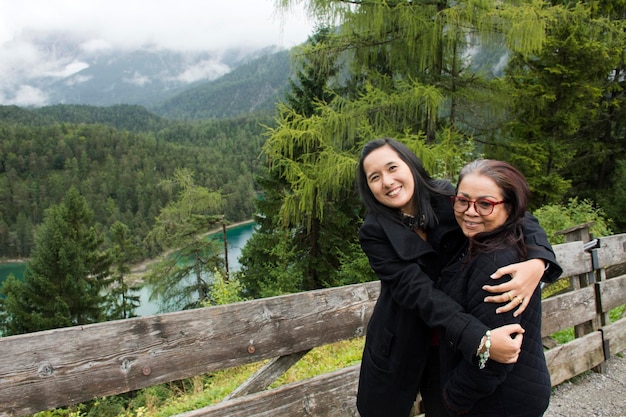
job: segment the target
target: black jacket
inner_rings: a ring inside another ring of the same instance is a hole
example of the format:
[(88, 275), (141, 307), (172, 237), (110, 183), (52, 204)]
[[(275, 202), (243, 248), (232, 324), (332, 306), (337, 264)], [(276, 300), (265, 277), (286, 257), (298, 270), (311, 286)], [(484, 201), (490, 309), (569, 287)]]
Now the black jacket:
[(437, 286), (461, 304), (467, 311), (491, 328), (513, 323), (520, 323), (525, 330), (521, 352), (516, 364), (506, 365), (489, 360), (483, 370), (464, 360), (448, 346), (440, 344), (440, 354), (443, 371), (443, 396), (451, 415), (478, 416), (538, 417), (542, 415), (548, 406), (551, 389), (550, 376), (546, 363), (541, 340), (541, 292), (538, 287), (523, 314), (514, 318), (512, 312), (495, 314), (493, 305), (488, 305), (482, 301), (487, 294), (481, 287), (489, 283), (491, 271), (500, 267), (521, 261), (514, 247), (473, 256), (470, 261), (456, 261), (450, 268), (445, 268)]
[[(416, 399), (431, 340), (432, 328), (441, 327), (441, 343), (447, 343), (468, 361), (473, 361), (480, 341), (488, 327), (469, 314), (464, 313), (463, 307), (440, 290), (435, 289), (434, 284), (442, 269), (466, 241), (456, 222), (448, 196), (437, 196), (432, 203), (439, 218), (439, 224), (434, 230), (428, 230), (428, 242), (423, 241), (417, 234), (398, 222), (371, 213), (367, 216), (359, 232), (361, 246), (368, 257), (371, 266), (381, 281), (381, 291), (368, 326), (361, 367), (357, 397), (357, 407), (362, 417), (406, 417)], [(541, 258), (556, 264), (555, 258), (544, 232), (533, 218), (525, 223), (526, 240), (537, 248), (529, 251), (529, 258)], [(550, 267), (550, 279), (555, 279), (561, 274), (558, 268)]]

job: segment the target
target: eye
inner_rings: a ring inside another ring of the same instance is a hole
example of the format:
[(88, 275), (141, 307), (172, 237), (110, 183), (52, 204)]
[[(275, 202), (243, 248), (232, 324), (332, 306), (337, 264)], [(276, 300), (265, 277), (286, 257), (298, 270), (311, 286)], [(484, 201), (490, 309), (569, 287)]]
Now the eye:
[(461, 211), (465, 208), (468, 207), (468, 201), (465, 197), (456, 196), (451, 199), (453, 206), (457, 211)]
[(374, 174), (369, 177), (368, 182), (370, 182), (370, 183), (375, 181), (378, 180), (379, 176), (378, 174)]
[(493, 204), (491, 201), (487, 200), (479, 200), (477, 201), (476, 202), (477, 206), (481, 209), (489, 210), (493, 205)]
[(397, 167), (397, 165), (390, 165), (389, 167), (389, 171), (392, 171), (396, 169)]

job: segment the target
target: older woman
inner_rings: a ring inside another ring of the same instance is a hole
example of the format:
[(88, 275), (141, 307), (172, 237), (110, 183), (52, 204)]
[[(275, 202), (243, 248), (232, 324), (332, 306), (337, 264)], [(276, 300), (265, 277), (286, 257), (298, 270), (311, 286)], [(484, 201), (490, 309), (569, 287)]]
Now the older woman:
[(469, 241), (442, 274), (438, 287), (458, 302), (468, 312), (492, 329), (509, 324), (520, 324), (525, 330), (521, 351), (516, 364), (503, 364), (490, 360), (490, 334), (486, 335), (481, 342), (475, 365), (462, 360), (460, 355), (447, 345), (440, 344), (443, 372), (443, 397), (451, 415), (480, 416), (538, 417), (542, 415), (548, 406), (551, 389), (551, 385), (541, 340), (541, 298), (540, 289), (536, 289), (528, 301), (528, 306), (522, 315), (515, 317), (511, 313), (494, 314), (493, 307), (484, 303), (483, 299), (488, 294), (481, 288), (490, 281), (489, 274), (501, 266), (526, 260), (530, 249), (524, 237), (523, 224), (530, 194), (527, 182), (519, 171), (507, 163), (493, 160), (477, 160), (466, 165), (461, 171), (456, 194), (451, 200), (457, 222)]

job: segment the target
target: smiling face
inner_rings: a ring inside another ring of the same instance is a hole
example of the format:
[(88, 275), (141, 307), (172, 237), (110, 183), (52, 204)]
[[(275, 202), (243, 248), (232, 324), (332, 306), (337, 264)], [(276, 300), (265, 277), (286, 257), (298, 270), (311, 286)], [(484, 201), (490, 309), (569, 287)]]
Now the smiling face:
[[(476, 212), (473, 203), (470, 203), (468, 210), (463, 213), (455, 212), (456, 219), (463, 232), (466, 236), (471, 237), (479, 233), (492, 231), (505, 223), (509, 215), (506, 204), (499, 204), (494, 206), (491, 214), (483, 216)], [(502, 190), (497, 185), (490, 177), (483, 175), (471, 173), (463, 177), (458, 187), (457, 196), (462, 196), (473, 202), (479, 199), (485, 199), (494, 202), (498, 202), (503, 200)]]
[(382, 204), (389, 207), (399, 209), (404, 213), (414, 215), (412, 200), (415, 188), (413, 175), (408, 165), (403, 161), (395, 150), (388, 145), (373, 150), (363, 161), (363, 166), (368, 186), (376, 200)]

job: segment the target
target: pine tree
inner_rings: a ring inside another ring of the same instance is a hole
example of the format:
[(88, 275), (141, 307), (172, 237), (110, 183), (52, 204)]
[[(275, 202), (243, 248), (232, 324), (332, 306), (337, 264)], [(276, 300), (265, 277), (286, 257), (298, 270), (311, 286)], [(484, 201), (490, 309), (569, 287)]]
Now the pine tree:
[[(333, 55), (341, 51), (347, 66), (343, 71), (348, 84), (359, 89), (344, 98), (362, 102), (359, 109), (370, 116), (366, 119), (376, 135), (384, 134), (400, 138), (405, 132), (418, 136), (434, 144), (447, 127), (459, 135), (459, 141), (475, 133), (477, 119), (474, 113), (479, 105), (482, 112), (497, 112), (500, 106), (489, 92), (489, 86), (485, 81), (485, 75), (471, 66), (470, 53), (483, 45), (492, 43), (503, 44), (510, 50), (526, 54), (540, 51), (545, 34), (544, 29), (550, 14), (548, 8), (539, 3), (471, 0), (455, 1), (370, 0), (365, 2), (347, 2), (340, 0), (280, 0), (278, 8), (286, 10), (295, 3), (305, 3), (310, 14), (320, 22), (332, 22), (338, 24), (335, 40), (325, 47), (316, 48), (315, 53)], [(341, 112), (333, 122), (337, 133), (341, 133), (343, 128), (354, 134), (363, 128), (363, 118), (345, 114), (353, 107), (344, 105)]]
[(112, 258), (112, 284), (108, 298), (109, 305), (107, 314), (109, 319), (122, 319), (135, 317), (135, 311), (140, 303), (140, 296), (131, 294), (134, 289), (129, 284), (127, 278), (130, 272), (129, 263), (135, 259), (139, 253), (137, 246), (133, 244), (130, 234), (130, 229), (120, 221), (116, 221), (111, 228), (110, 235), (110, 240), (112, 244), (111, 254)]
[[(257, 204), (260, 215), (257, 221), (259, 228), (247, 244), (241, 259), (243, 266), (243, 280), (252, 296), (264, 296), (296, 291), (315, 289), (339, 284), (337, 276), (342, 257), (358, 256), (353, 246), (345, 245), (346, 236), (356, 236), (357, 224), (344, 214), (359, 204), (353, 188), (342, 189), (331, 195), (327, 194), (323, 186), (325, 172), (318, 169), (328, 144), (321, 140), (300, 141), (298, 137), (274, 129), (263, 149), (263, 156), (267, 163), (267, 169), (258, 175), (257, 181), (263, 190), (263, 197)], [(293, 120), (316, 118), (320, 113), (319, 107), (329, 104), (337, 94), (333, 89), (340, 68), (336, 56), (314, 54), (309, 51), (326, 46), (333, 36), (330, 28), (320, 28), (309, 40), (309, 44), (297, 53), (296, 74), (285, 97), (285, 102), (278, 107), (278, 125), (289, 126)]]
[(76, 189), (71, 188), (60, 205), (51, 207), (46, 212), (44, 222), (37, 233), (35, 247), (32, 258), (27, 264), (23, 281), (7, 280), (1, 291), (7, 296), (4, 303), (5, 315), (5, 325), (7, 334), (18, 334), (55, 328), (98, 322), (105, 318), (104, 309), (105, 296), (103, 294), (109, 283), (108, 276), (110, 261), (108, 254), (102, 250), (103, 237), (96, 230), (92, 223), (92, 213), (85, 200)]
[(155, 225), (148, 235), (147, 240), (165, 254), (146, 276), (146, 281), (151, 291), (150, 300), (158, 300), (162, 310), (167, 311), (197, 307), (210, 298), (211, 281), (214, 271), (225, 269), (217, 243), (207, 238), (207, 234), (214, 228), (224, 222), (224, 216), (216, 213), (222, 208), (222, 198), (219, 192), (211, 192), (206, 188), (195, 184), (192, 172), (186, 169), (179, 169), (174, 174), (174, 178), (161, 184), (168, 190), (178, 190), (177, 198), (162, 209), (156, 220)]
[[(510, 61), (506, 79), (511, 86), (512, 120), (501, 139), (497, 143), (500, 149), (493, 152), (496, 157), (504, 155), (525, 173), (533, 190), (534, 204), (539, 205), (560, 202), (569, 190), (569, 197), (591, 198), (597, 201), (613, 192), (619, 160), (626, 157), (626, 145), (623, 140), (626, 130), (624, 103), (625, 99), (623, 74), (626, 67), (623, 52), (626, 47), (626, 20), (612, 18), (617, 14), (623, 16), (626, 10), (622, 4), (609, 2), (592, 6), (583, 2), (553, 8), (559, 14), (547, 27), (548, 36), (541, 52), (529, 58), (516, 53)], [(622, 208), (611, 213), (616, 218), (622, 217), (626, 212)], [(610, 204), (606, 209), (625, 206)]]
[[(335, 30), (316, 35), (296, 56), (296, 67), (301, 69), (285, 104), (279, 105), (276, 127), (268, 130), (268, 139), (263, 148), (270, 172), (258, 182), (264, 187), (260, 223), (274, 234), (273, 247), (283, 250), (265, 251), (269, 257), (260, 257), (253, 252), (268, 244), (269, 235), (265, 234), (260, 244), (253, 239), (244, 258), (245, 265), (269, 269), (261, 279), (268, 279), (277, 264), (304, 290), (339, 283), (345, 275), (337, 271), (363, 271), (358, 251), (351, 252), (360, 220), (361, 207), (354, 193), (354, 175), (359, 151), (364, 143), (374, 138), (388, 136), (400, 139), (416, 152), (430, 171), (439, 177), (456, 173), (466, 160), (474, 157), (472, 135), (476, 128), (468, 123), (476, 107), (470, 98), (485, 97), (479, 104), (485, 108), (492, 101), (484, 77), (469, 70), (466, 59), (472, 40), (502, 40), (510, 49), (526, 53), (539, 51), (543, 37), (545, 12), (538, 4), (473, 1), (455, 2), (428, 2), (373, 0), (365, 2), (347, 2), (340, 0), (280, 0), (278, 7), (288, 9), (293, 3), (303, 3), (322, 26), (329, 23), (339, 24)], [(289, 282), (281, 274), (273, 282)], [(350, 257), (355, 261), (351, 267), (344, 264)]]

